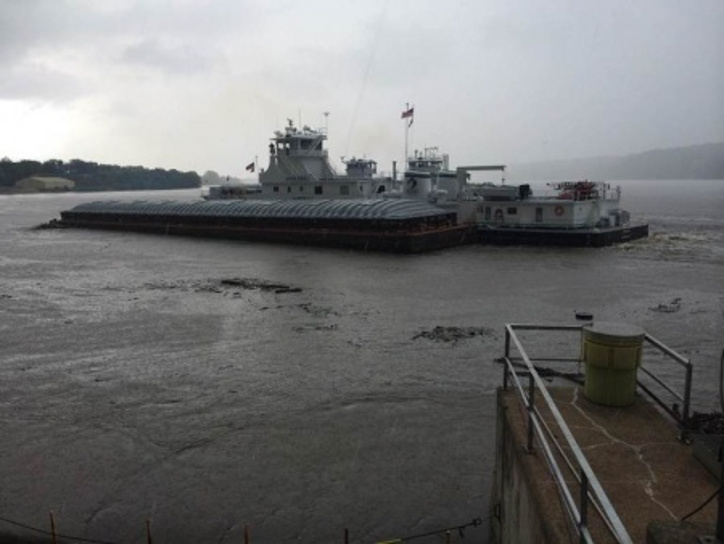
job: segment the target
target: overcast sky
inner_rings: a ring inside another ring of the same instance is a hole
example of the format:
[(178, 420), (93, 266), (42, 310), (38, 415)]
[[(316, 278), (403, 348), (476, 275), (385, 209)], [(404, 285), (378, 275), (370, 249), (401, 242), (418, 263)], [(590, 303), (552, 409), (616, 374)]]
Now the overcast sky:
[(450, 155), (452, 165), (518, 162), (637, 152), (655, 148), (724, 141), (724, 0), (455, 0), (439, 1), (417, 0), (275, 0), (0, 0), (0, 155), (14, 159), (81, 159), (243, 176), (245, 166), (258, 155), (260, 167), (266, 165), (268, 138), (290, 118), (313, 127), (323, 127), (327, 111), (330, 155), (337, 166), (340, 156), (365, 156), (377, 160), (384, 171), (404, 156), (404, 122), (399, 118), (408, 101), (415, 109), (410, 148), (436, 147)]

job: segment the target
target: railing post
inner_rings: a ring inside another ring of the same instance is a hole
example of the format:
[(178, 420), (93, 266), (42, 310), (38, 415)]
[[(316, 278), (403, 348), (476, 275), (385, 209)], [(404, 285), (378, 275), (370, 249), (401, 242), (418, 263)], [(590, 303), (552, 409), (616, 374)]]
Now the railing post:
[[(681, 439), (685, 439), (687, 438), (689, 422), (689, 416), (691, 397), (692, 374), (693, 370), (691, 362), (687, 361), (686, 367), (685, 386), (682, 413), (682, 426)], [(724, 361), (724, 351), (722, 354), (722, 358)]]
[(509, 358), (510, 354), (510, 331), (508, 327), (506, 327), (505, 330), (505, 352), (504, 354), (506, 358)]
[(581, 494), (580, 497), (580, 509), (579, 532), (580, 543), (585, 543), (584, 530), (587, 526), (588, 500), (588, 478), (585, 471), (581, 470), (580, 473), (581, 478), (580, 489)]
[(503, 389), (507, 391), (508, 387), (509, 373), (508, 362), (510, 354), (510, 332), (508, 328), (509, 327), (505, 327), (505, 341), (504, 362), (503, 369), (504, 367), (503, 385)]
[(56, 526), (55, 525), (54, 515), (52, 511), (51, 510), (49, 514), (50, 520), (51, 532), (52, 544), (57, 544)]
[(527, 453), (534, 453), (533, 442), (534, 433), (533, 422), (535, 395), (535, 383), (532, 371), (529, 375), (529, 390), (528, 399), (527, 442)]

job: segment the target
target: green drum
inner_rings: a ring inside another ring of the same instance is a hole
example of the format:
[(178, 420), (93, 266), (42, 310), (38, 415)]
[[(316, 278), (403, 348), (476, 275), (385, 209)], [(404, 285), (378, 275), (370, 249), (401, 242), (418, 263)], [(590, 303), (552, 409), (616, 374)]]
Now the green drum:
[(644, 332), (641, 328), (625, 324), (613, 323), (595, 323), (582, 328), (582, 359), (585, 365), (585, 380), (584, 393), (587, 398), (595, 403), (608, 406), (627, 406), (634, 402), (637, 383), (637, 371), (641, 363)]

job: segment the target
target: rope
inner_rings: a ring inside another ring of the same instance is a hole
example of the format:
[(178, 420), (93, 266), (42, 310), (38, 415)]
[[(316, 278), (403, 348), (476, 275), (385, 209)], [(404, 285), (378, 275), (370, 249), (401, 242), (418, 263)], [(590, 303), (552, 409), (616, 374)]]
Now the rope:
[(470, 523), (446, 528), (400, 538), (391, 540), (378, 542), (377, 544), (394, 544), (406, 542), (428, 536), (441, 535), (457, 530), (461, 538), (464, 538), (464, 530), (469, 527), (476, 527), (480, 525), (485, 521), (489, 520), (491, 516), (484, 519), (478, 518), (474, 518)]
[(721, 485), (711, 496), (698, 507), (694, 510), (679, 520), (684, 521), (697, 513), (701, 510), (707, 505), (722, 491)]
[(118, 544), (118, 543), (73, 536), (54, 533), (18, 522), (0, 516), (0, 521), (45, 535), (62, 539), (84, 542), (95, 544)]

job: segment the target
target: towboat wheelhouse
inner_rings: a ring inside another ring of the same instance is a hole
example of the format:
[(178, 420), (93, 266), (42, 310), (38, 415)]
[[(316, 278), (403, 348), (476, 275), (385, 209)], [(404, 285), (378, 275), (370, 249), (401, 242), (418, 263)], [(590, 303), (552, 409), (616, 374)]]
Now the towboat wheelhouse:
[(444, 202), (458, 197), (458, 186), (457, 173), (449, 169), (449, 158), (447, 154), (439, 154), (437, 147), (430, 147), (420, 151), (416, 150), (407, 160), (407, 168), (404, 174), (404, 185), (403, 189), (405, 198), (414, 198), (426, 200), (433, 202)]
[(309, 198), (336, 199), (365, 198), (385, 190), (384, 181), (375, 177), (377, 170), (375, 161), (355, 158), (345, 161), (347, 175), (338, 175), (329, 162), (328, 152), (325, 147), (326, 131), (322, 129), (312, 129), (306, 125), (298, 130), (290, 119), (288, 125), (283, 131), (276, 131), (269, 145), (269, 164), (267, 169), (260, 172), (259, 177), (261, 188), (260, 199), (305, 199)]

